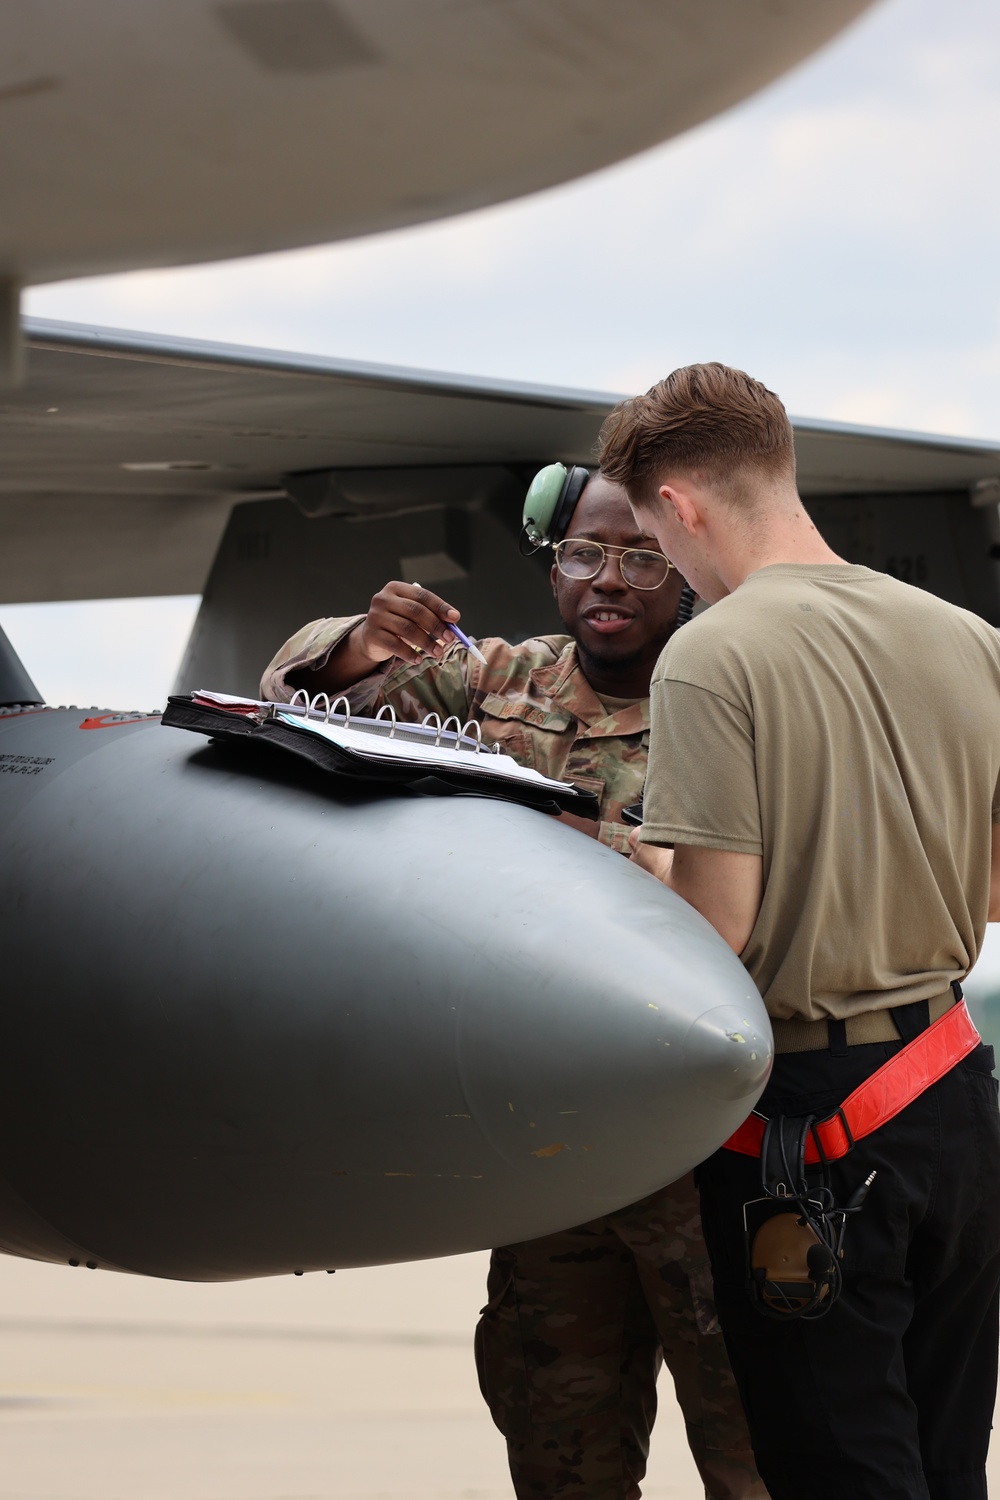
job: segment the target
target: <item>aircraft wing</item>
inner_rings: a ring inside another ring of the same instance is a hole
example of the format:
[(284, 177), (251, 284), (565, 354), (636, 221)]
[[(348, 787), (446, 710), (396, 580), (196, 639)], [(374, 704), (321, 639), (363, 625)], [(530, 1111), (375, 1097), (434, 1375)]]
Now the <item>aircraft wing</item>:
[[(361, 609), (386, 578), (411, 575), (444, 589), (476, 631), (522, 636), (555, 627), (544, 560), (524, 563), (515, 546), (524, 490), (535, 466), (553, 459), (590, 464), (599, 427), (616, 396), (33, 320), (29, 324), (29, 380), (0, 405), (0, 601), (9, 602), (204, 592), (205, 600), (186, 669), (216, 686), (248, 692), (279, 641), (306, 618)], [(830, 542), (853, 559), (912, 579), (1000, 624), (1000, 445), (796, 419), (796, 441), (802, 492)]]

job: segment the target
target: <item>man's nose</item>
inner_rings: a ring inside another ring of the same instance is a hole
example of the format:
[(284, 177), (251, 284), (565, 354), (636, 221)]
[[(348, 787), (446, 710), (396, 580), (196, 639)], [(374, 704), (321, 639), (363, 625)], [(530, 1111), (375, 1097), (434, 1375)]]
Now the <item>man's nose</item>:
[(596, 575), (592, 580), (592, 585), (595, 589), (605, 593), (612, 592), (623, 592), (629, 587), (621, 572), (619, 554), (606, 553), (603, 564)]

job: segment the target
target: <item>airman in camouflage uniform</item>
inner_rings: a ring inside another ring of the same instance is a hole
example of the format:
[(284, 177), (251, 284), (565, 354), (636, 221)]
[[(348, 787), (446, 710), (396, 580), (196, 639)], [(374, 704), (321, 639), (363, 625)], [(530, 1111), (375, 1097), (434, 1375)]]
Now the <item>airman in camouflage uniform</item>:
[[(755, 1469), (744, 1417), (716, 1318), (696, 1191), (690, 1176), (629, 1207), (576, 1229), (495, 1250), (475, 1346), (481, 1389), (506, 1443), (515, 1489), (521, 1500), (634, 1500), (639, 1494), (656, 1406), (656, 1375), (664, 1361), (671, 1372), (707, 1500), (767, 1500)], [(458, 612), (419, 586), (391, 583), (373, 600), (370, 615), (317, 621), (305, 626), (283, 646), (262, 677), (261, 697), (286, 702), (297, 688), (346, 694), (355, 712), (372, 712), (389, 703), (404, 721), (430, 713), (480, 721), (485, 739), (543, 773), (596, 792), (601, 803), (599, 825), (563, 814), (563, 819), (623, 853), (629, 852), (622, 808), (639, 800), (645, 773), (649, 728), (648, 677), (675, 620), (680, 585), (675, 576), (645, 598), (625, 584), (616, 554), (643, 543), (621, 490), (592, 478), (574, 512), (572, 529), (611, 547), (600, 574), (584, 583), (552, 573), (560, 611), (572, 635), (539, 637), (515, 646), (491, 637), (477, 642), (487, 661), (483, 666), (442, 625)], [(373, 638), (352, 647), (363, 630)]]
[[(569, 636), (543, 636), (513, 646), (493, 637), (476, 642), (488, 662), (484, 667), (457, 642), (446, 647), (442, 657), (406, 665), (394, 660), (345, 691), (353, 712), (370, 713), (389, 703), (403, 721), (419, 721), (428, 713), (480, 721), (485, 743), (499, 743), (514, 759), (547, 775), (597, 793), (601, 800), (600, 841), (628, 854), (628, 827), (620, 821), (622, 807), (638, 801), (642, 791), (648, 748), (649, 698), (609, 711), (581, 672), (575, 642)], [(261, 695), (273, 701), (288, 701), (293, 691), (287, 677), (324, 665), (333, 649), (366, 617), (360, 616), (315, 621), (291, 637), (268, 668), (261, 682)]]

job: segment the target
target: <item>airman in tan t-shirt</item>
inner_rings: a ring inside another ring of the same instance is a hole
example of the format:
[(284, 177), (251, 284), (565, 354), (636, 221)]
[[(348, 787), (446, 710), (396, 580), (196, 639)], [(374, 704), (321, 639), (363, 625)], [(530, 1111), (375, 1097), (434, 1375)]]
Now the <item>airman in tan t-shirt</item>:
[[(938, 995), (975, 963), (987, 918), (991, 833), (989, 822), (968, 817), (970, 808), (992, 806), (993, 822), (1000, 820), (1000, 637), (980, 619), (915, 588), (860, 566), (785, 563), (762, 568), (669, 641), (655, 672), (650, 696), (655, 750), (646, 787), (643, 839), (762, 855), (765, 893), (756, 923), (742, 956), (775, 1018), (840, 1018)], [(951, 721), (961, 733), (931, 736), (925, 725)]]
[(951, 985), (975, 962), (988, 920), (1000, 922), (1000, 642), (990, 625), (951, 604), (838, 557), (818, 532), (797, 491), (792, 427), (779, 397), (744, 372), (715, 363), (685, 367), (615, 409), (601, 430), (603, 471), (625, 486), (634, 511), (710, 609), (672, 637), (653, 675), (644, 834), (632, 857), (700, 912), (747, 965), (773, 1017), (775, 1065), (750, 1123), (698, 1168), (702, 1210), (719, 1311), (761, 1475), (773, 1500), (983, 1500), (997, 1370), (1000, 1285), (1000, 1119), (992, 1049), (981, 1044)]

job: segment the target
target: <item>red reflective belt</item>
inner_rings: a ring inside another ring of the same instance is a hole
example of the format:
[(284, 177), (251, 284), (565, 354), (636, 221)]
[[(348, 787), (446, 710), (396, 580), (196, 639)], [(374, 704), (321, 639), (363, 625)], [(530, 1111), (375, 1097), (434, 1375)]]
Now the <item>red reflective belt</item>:
[[(981, 1040), (963, 999), (950, 1009), (861, 1084), (845, 1101), (837, 1112), (813, 1126), (806, 1146), (805, 1161), (807, 1165), (844, 1157), (855, 1142), (883, 1126), (940, 1079), (973, 1050)], [(767, 1119), (752, 1113), (725, 1143), (723, 1148), (759, 1158)]]

